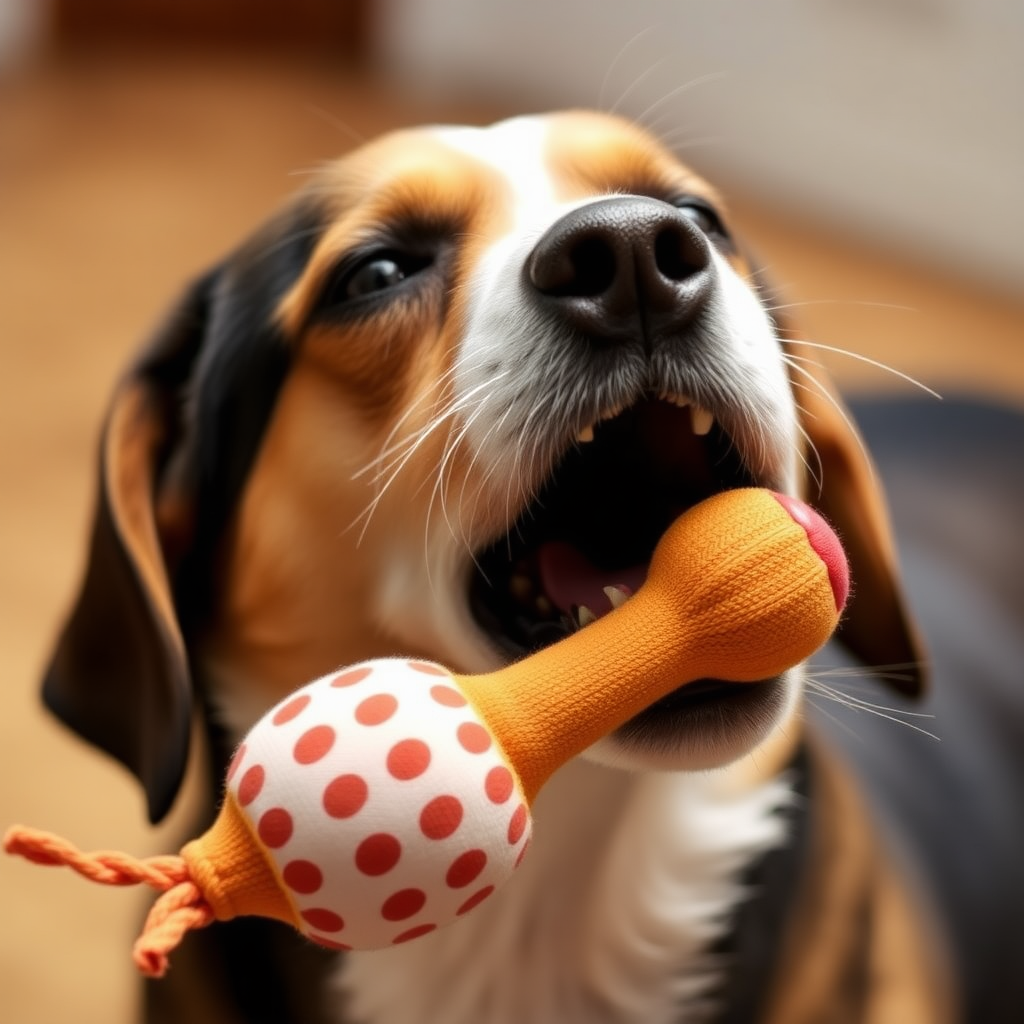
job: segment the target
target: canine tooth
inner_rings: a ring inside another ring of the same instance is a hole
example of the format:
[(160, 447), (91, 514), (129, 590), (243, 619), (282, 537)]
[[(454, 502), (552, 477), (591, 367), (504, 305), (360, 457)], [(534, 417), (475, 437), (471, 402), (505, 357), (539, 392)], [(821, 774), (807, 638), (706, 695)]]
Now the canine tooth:
[(535, 601), (535, 606), (538, 612), (544, 615), (549, 615), (554, 609), (554, 607), (546, 595), (538, 595)]
[(597, 620), (596, 614), (584, 605), (580, 605), (576, 610), (577, 619), (581, 628)]
[(694, 434), (701, 436), (708, 434), (714, 422), (714, 415), (708, 410), (695, 404), (691, 408), (691, 424)]
[(685, 408), (690, 405), (690, 400), (682, 396), (676, 395), (669, 396), (669, 401), (675, 406), (679, 408)]
[(580, 430), (576, 438), (579, 443), (588, 443), (594, 441), (594, 428), (592, 424)]
[(603, 588), (603, 590), (609, 601), (613, 609), (621, 607), (629, 598), (631, 594), (628, 588), (620, 585), (611, 585)]

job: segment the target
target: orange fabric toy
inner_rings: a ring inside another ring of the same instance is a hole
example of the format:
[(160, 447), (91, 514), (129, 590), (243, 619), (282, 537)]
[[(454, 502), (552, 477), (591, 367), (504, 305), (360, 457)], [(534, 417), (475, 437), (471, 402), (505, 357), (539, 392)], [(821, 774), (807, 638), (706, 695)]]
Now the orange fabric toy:
[(848, 592), (847, 564), (838, 540), (821, 518), (800, 501), (748, 488), (719, 494), (688, 511), (667, 530), (654, 555), (646, 582), (622, 606), (558, 643), (488, 675), (460, 676), (432, 663), (385, 659), (341, 670), (305, 686), (272, 709), (249, 733), (231, 764), (222, 811), (211, 829), (174, 856), (136, 860), (117, 853), (84, 854), (55, 836), (16, 827), (7, 832), (5, 848), (42, 864), (64, 864), (109, 885), (144, 882), (162, 891), (135, 949), (135, 961), (144, 973), (161, 976), (169, 953), (189, 929), (248, 913), (286, 920), (313, 940), (333, 948), (377, 948), (421, 936), (473, 909), (513, 873), (527, 848), (532, 827), (528, 807), (548, 778), (563, 764), (656, 700), (688, 681), (710, 676), (743, 683), (772, 677), (813, 653), (833, 633)]

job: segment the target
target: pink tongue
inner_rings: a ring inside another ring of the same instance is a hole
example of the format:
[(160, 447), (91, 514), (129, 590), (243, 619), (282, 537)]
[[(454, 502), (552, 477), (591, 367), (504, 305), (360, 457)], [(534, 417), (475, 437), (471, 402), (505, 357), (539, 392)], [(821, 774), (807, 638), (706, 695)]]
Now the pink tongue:
[(603, 571), (594, 566), (580, 551), (565, 542), (550, 542), (541, 546), (538, 552), (538, 565), (542, 587), (551, 601), (566, 614), (570, 614), (574, 606), (587, 606), (598, 618), (612, 609), (603, 588), (609, 586), (625, 587), (631, 594), (641, 586), (647, 576), (647, 565), (641, 565), (610, 571)]

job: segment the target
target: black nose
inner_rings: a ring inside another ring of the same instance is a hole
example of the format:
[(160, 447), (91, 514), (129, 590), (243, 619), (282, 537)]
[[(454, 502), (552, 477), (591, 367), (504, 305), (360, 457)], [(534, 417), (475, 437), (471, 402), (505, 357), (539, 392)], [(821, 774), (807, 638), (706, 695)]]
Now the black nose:
[(704, 304), (713, 282), (709, 242), (684, 213), (667, 203), (643, 197), (625, 196), (596, 201), (566, 214), (546, 231), (527, 260), (527, 276), (541, 304), (560, 313), (570, 325), (591, 338), (612, 341), (642, 338), (649, 344), (667, 330), (678, 331)]

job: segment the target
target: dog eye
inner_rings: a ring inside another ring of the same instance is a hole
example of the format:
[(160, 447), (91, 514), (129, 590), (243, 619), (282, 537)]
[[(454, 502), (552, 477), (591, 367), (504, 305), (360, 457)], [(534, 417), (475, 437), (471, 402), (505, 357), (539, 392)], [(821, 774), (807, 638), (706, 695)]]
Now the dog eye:
[(362, 316), (371, 315), (385, 305), (415, 291), (421, 275), (437, 264), (439, 253), (436, 246), (420, 245), (403, 248), (381, 246), (351, 253), (340, 261), (328, 276), (309, 314), (311, 321), (332, 321), (345, 316)]
[(341, 291), (344, 298), (354, 299), (380, 292), (398, 285), (423, 267), (421, 262), (405, 259), (398, 255), (383, 255), (379, 254), (365, 260), (350, 271), (345, 277)]
[(673, 204), (678, 209), (707, 236), (714, 241), (729, 241), (729, 234), (715, 210), (705, 201), (692, 197), (684, 197), (676, 200)]

